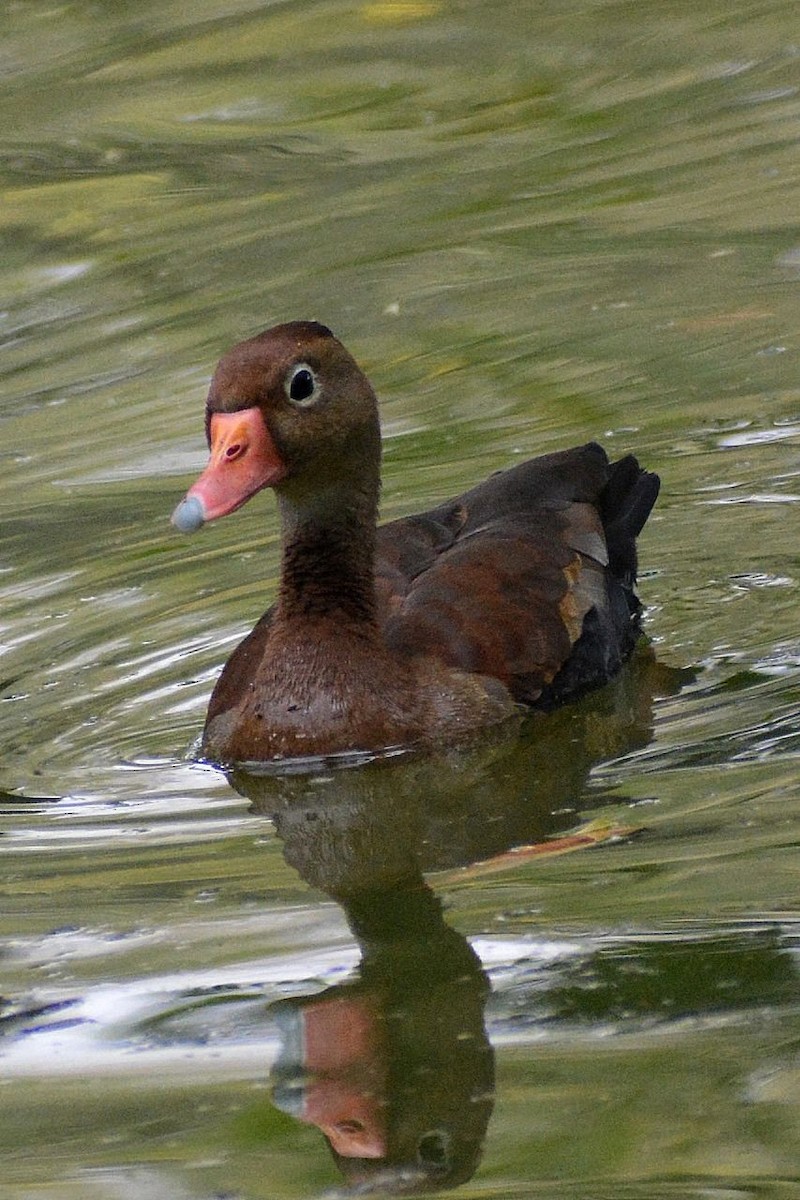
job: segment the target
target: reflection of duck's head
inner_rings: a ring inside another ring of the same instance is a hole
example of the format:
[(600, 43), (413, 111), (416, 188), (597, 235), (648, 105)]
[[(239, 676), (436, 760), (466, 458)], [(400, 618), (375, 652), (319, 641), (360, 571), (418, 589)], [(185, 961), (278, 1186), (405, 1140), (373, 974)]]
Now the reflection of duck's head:
[(478, 958), (465, 939), (443, 922), (440, 902), (421, 879), (416, 883), (351, 897), (344, 907), (364, 953), (357, 980), (309, 997), (286, 1000), (276, 1007), (284, 1050), (273, 1070), (275, 1103), (304, 1122), (316, 1125), (324, 1134), (341, 1172), (354, 1187), (400, 1193), (451, 1186), (470, 1177), (480, 1158), (484, 1136), (493, 1105), (494, 1062), (482, 1020), (488, 985)]

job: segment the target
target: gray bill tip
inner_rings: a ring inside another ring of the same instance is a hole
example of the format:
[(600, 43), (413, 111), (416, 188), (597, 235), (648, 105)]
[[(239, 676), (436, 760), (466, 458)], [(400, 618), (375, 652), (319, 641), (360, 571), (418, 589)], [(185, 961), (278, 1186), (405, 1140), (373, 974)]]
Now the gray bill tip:
[(197, 496), (188, 496), (181, 501), (172, 514), (171, 522), (178, 530), (184, 533), (194, 532), (202, 526), (205, 520), (205, 515), (202, 503)]

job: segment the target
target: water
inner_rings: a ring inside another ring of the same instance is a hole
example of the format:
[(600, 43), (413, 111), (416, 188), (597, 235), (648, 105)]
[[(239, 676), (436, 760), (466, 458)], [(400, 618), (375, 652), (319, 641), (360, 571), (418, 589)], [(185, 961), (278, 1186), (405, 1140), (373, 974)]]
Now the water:
[[(798, 905), (800, 638), (797, 615), (800, 394), (797, 384), (799, 54), (791, 5), (582, 4), (204, 3), (9, 5), (2, 17), (0, 484), (0, 746), (0, 1030), (0, 1142), (5, 1193), (14, 1200), (313, 1196), (362, 1183), (370, 1169), (333, 1157), (319, 1131), (341, 1100), (361, 1117), (333, 1136), (385, 1144), (416, 1187), (460, 1184), (462, 1196), (782, 1197), (800, 1192)], [(291, 316), (328, 322), (365, 366), (380, 395), (386, 436), (383, 511), (387, 518), (433, 504), (522, 456), (599, 437), (611, 452), (634, 451), (665, 483), (640, 549), (650, 647), (613, 687), (498, 744), (492, 740), (430, 762), (399, 759), (317, 777), (228, 781), (190, 756), (219, 665), (273, 595), (277, 528), (270, 496), (189, 540), (169, 530), (168, 515), (203, 462), (202, 401), (215, 358), (234, 341)]]

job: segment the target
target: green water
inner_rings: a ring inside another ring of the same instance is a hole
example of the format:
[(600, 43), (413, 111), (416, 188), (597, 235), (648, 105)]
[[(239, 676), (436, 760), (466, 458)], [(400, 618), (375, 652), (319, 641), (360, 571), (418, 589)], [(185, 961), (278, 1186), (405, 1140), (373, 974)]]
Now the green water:
[[(464, 1197), (795, 1197), (800, 1195), (800, 1008), (798, 990), (800, 620), (798, 614), (800, 179), (800, 54), (791, 4), (389, 2), (83, 3), (7, 5), (0, 17), (0, 431), (0, 1160), (9, 1200), (281, 1200), (358, 1186), (352, 1170), (338, 1169), (318, 1129), (291, 1114), (291, 1037), (339, 1004), (390, 1052), (377, 1113), (408, 1162), (439, 1155)], [(381, 398), (385, 434), (384, 515), (425, 508), (523, 456), (596, 438), (662, 474), (663, 494), (641, 541), (641, 588), (651, 649), (606, 693), (526, 727), (513, 745), (480, 745), (427, 764), (398, 760), (314, 780), (246, 780), (249, 799), (190, 755), (219, 666), (274, 594), (277, 525), (270, 495), (189, 540), (170, 530), (168, 515), (205, 459), (201, 406), (214, 361), (233, 341), (295, 316), (329, 323), (366, 368)], [(560, 855), (517, 854), (489, 868), (468, 865), (575, 829), (583, 819), (599, 830), (597, 846)]]

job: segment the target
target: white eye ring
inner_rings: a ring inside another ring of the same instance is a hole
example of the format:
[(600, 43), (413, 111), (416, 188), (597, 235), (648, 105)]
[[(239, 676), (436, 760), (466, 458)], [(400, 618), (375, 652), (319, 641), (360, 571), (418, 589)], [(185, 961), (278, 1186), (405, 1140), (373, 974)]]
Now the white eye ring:
[(287, 375), (284, 385), (287, 397), (295, 405), (299, 407), (310, 407), (318, 400), (320, 392), (318, 380), (312, 369), (305, 361), (294, 365)]

